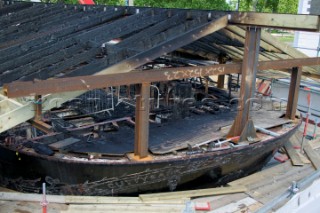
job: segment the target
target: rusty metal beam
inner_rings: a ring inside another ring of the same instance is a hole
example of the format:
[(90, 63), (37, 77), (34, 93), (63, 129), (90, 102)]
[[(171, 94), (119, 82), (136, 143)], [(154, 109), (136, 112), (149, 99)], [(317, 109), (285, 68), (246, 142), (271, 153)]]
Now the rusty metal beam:
[(259, 13), (245, 12), (240, 12), (238, 13), (231, 13), (229, 21), (230, 24), (251, 26), (249, 25), (264, 27), (268, 27), (286, 29), (296, 30), (309, 31), (320, 31), (320, 16), (314, 15), (308, 15), (276, 14)]
[(253, 132), (248, 129), (245, 129), (245, 127), (251, 127), (254, 125), (248, 125), (248, 121), (250, 116), (251, 103), (251, 99), (254, 97), (256, 76), (257, 70), (260, 42), (261, 28), (247, 28), (246, 32), (246, 36), (244, 56), (242, 67), (242, 73), (241, 80), (240, 93), (238, 107), (238, 112), (233, 124), (228, 134), (228, 137), (237, 136), (241, 135), (241, 139), (247, 139), (247, 132)]
[(286, 117), (290, 119), (294, 120), (295, 118), (297, 107), (298, 99), (300, 84), (302, 69), (301, 67), (294, 67), (292, 70), (291, 74), (291, 78), (289, 91), (288, 98), (286, 113)]
[(149, 110), (150, 88), (150, 83), (142, 83), (140, 86), (139, 91), (140, 89), (139, 96), (138, 94), (136, 99), (135, 124), (135, 139), (134, 152), (135, 158), (140, 159), (142, 159), (148, 157), (148, 150), (149, 128)]
[(54, 79), (42, 81), (26, 82), (15, 82), (5, 85), (4, 88), (5, 92), (8, 97), (15, 97), (28, 96), (31, 94), (46, 94), (82, 90), (88, 90), (107, 87), (110, 86), (116, 86), (133, 84), (137, 84), (143, 82), (152, 82), (165, 81), (179, 79), (222, 74), (240, 73), (241, 68), (241, 64), (229, 64), (227, 65), (215, 65), (196, 67), (170, 68), (166, 69), (139, 71), (127, 73), (113, 74), (97, 76), (88, 76)]
[[(136, 71), (128, 73), (113, 74), (96, 76), (87, 76), (53, 79), (41, 81), (15, 82), (4, 85), (4, 90), (6, 95), (11, 98), (25, 96), (29, 96), (37, 94), (45, 94), (66, 92), (82, 90), (87, 90), (107, 87), (108, 86), (116, 86), (132, 84), (137, 84), (143, 82), (153, 82), (164, 81), (212, 75), (223, 75), (235, 73), (241, 73), (241, 69), (242, 63), (236, 64), (223, 64), (206, 66), (173, 68), (141, 71)], [(272, 61), (265, 61), (259, 62), (258, 70), (286, 68), (300, 66), (305, 66), (320, 65), (320, 57), (311, 58), (291, 59)]]

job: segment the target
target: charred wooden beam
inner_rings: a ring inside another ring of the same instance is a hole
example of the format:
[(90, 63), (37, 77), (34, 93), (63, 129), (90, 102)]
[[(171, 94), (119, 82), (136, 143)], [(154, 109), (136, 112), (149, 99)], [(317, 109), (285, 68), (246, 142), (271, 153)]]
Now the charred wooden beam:
[(286, 29), (296, 30), (311, 31), (315, 31), (315, 32), (320, 30), (320, 16), (312, 15), (307, 15), (277, 14), (257, 13), (243, 12), (237, 13), (231, 13), (229, 21), (230, 24), (243, 25), (247, 25), (247, 26), (251, 25), (255, 26), (266, 27)]
[(261, 28), (247, 28), (246, 37), (244, 56), (242, 67), (240, 93), (238, 107), (238, 112), (233, 124), (228, 134), (228, 137), (237, 136), (241, 136), (240, 140), (247, 140), (248, 135), (252, 137), (254, 125), (249, 121), (250, 119), (252, 99), (254, 97), (256, 76), (257, 70), (259, 52), (260, 42)]
[[(62, 55), (59, 47), (66, 47), (66, 45), (72, 45), (72, 42), (75, 42), (74, 39), (69, 39), (66, 41), (62, 41), (58, 44), (54, 44), (53, 49), (58, 50), (47, 57), (43, 57), (46, 52), (50, 52), (54, 51), (50, 48), (48, 48), (44, 51), (37, 51), (42, 57), (42, 59), (23, 66), (20, 66), (14, 70), (11, 71), (1, 77), (1, 82), (9, 82), (17, 79), (17, 77), (25, 76), (24, 79), (31, 79), (26, 75), (32, 74), (32, 76), (38, 76), (37, 78), (43, 79), (47, 77), (50, 77), (46, 71), (48, 69), (52, 70), (51, 73), (58, 73), (69, 67), (65, 66), (66, 62), (65, 61), (61, 67), (61, 63), (56, 63), (60, 60), (64, 61), (66, 57), (62, 57)], [(135, 22), (130, 24), (130, 28), (124, 25), (123, 20), (120, 20), (121, 24), (117, 21), (111, 24), (107, 25), (108, 29), (105, 27), (102, 28), (106, 30), (106, 33), (103, 33), (104, 37), (107, 41), (115, 37), (121, 37), (125, 35), (144, 28), (148, 26), (166, 18), (168, 14), (164, 13), (158, 15), (152, 16), (152, 12), (146, 10), (146, 14), (139, 15), (145, 18), (146, 15), (151, 16), (148, 20), (143, 23), (141, 23), (138, 17), (127, 17), (125, 20), (126, 24), (131, 21)], [(87, 61), (93, 58), (92, 51), (96, 53), (98, 52), (96, 50), (88, 51), (84, 51), (82, 55), (88, 59), (75, 55), (82, 48), (81, 45), (77, 45), (77, 46), (65, 49), (64, 53), (69, 54), (73, 54), (76, 56), (68, 61), (67, 64), (71, 61), (75, 62), (70, 66), (73, 66), (85, 61)], [(7, 61), (3, 67), (3, 71), (7, 70), (8, 66), (11, 64), (17, 66), (16, 64), (11, 61)], [(27, 60), (28, 61), (32, 61), (31, 57), (22, 56), (26, 60), (18, 60), (19, 62)], [(104, 60), (104, 67), (109, 65), (110, 60)], [(82, 73), (80, 68), (74, 72), (80, 72), (78, 75)], [(99, 71), (95, 69), (91, 69), (92, 73)], [(92, 33), (91, 31), (85, 33), (86, 36)], [(118, 24), (123, 27), (114, 27)], [(40, 71), (42, 67), (44, 67), (44, 71)], [(34, 54), (33, 57), (37, 57), (37, 54)], [(80, 39), (84, 37), (81, 34)], [(86, 74), (92, 74), (91, 72)], [(100, 67), (103, 69), (103, 66)]]
[(140, 39), (135, 42), (135, 43), (130, 45), (132, 48), (137, 49), (143, 51), (150, 48), (151, 47), (158, 45), (162, 42), (163, 42), (178, 35), (179, 35), (183, 34), (196, 27), (205, 23), (207, 23), (207, 17), (198, 17), (197, 19), (191, 20), (186, 20), (182, 23), (172, 27), (161, 33), (156, 34), (152, 36), (145, 37), (144, 39)]
[[(63, 8), (55, 8), (50, 10), (45, 13), (40, 15), (36, 15), (26, 20), (24, 20), (20, 23), (15, 24), (9, 23), (4, 31), (2, 31), (0, 38), (0, 42), (13, 40), (17, 40), (19, 38), (23, 36), (27, 36), (28, 34), (47, 31), (51, 31), (53, 26), (61, 25), (61, 19), (66, 19), (67, 23), (75, 19), (80, 20), (84, 14), (71, 8), (67, 8), (61, 7)], [(12, 34), (14, 36), (12, 39)]]
[(185, 47), (182, 48), (186, 48), (190, 47), (191, 49), (195, 51), (200, 51), (198, 50), (210, 53), (213, 53), (217, 55), (221, 52), (208, 43), (205, 42), (200, 39), (200, 40), (194, 42), (190, 44)]
[(56, 8), (63, 9), (63, 6), (60, 4), (55, 4), (49, 7), (44, 4), (37, 4), (33, 6), (23, 10), (14, 13), (9, 16), (2, 16), (0, 19), (0, 24), (4, 26), (5, 27), (12, 25), (14, 25), (20, 23), (20, 24), (28, 21), (28, 19), (33, 18), (39, 16), (48, 12), (52, 9)]
[(1, 74), (0, 85), (6, 82), (10, 82), (14, 81), (18, 79), (26, 80), (41, 79), (46, 79), (59, 74), (65, 70), (69, 69), (80, 64), (88, 61), (95, 57), (101, 50), (98, 48), (92, 48), (86, 51), (83, 51), (78, 54), (75, 52), (68, 53), (67, 49), (64, 54), (59, 54), (54, 57), (51, 55), (42, 59), (43, 60), (36, 61), (40, 63), (32, 63), (25, 66), (19, 67), (13, 70), (9, 73)]
[(294, 120), (295, 118), (297, 108), (298, 98), (299, 93), (300, 83), (302, 72), (302, 67), (294, 67), (292, 70), (288, 98), (286, 113), (286, 117), (289, 119), (290, 119)]
[(202, 25), (191, 30), (187, 32), (177, 36), (171, 39), (169, 39), (150, 49), (127, 59), (120, 63), (105, 69), (100, 72), (102, 74), (107, 74), (123, 72), (129, 72), (135, 68), (147, 63), (156, 58), (162, 55), (175, 50), (183, 46), (201, 38), (214, 32), (220, 29), (225, 27), (227, 24), (227, 15), (221, 18)]
[(186, 14), (185, 12), (181, 12), (166, 19), (154, 25), (144, 29), (141, 31), (125, 39), (118, 44), (115, 45), (116, 48), (124, 48), (136, 41), (139, 40), (143, 40), (149, 37), (153, 36), (166, 30), (183, 22), (185, 22), (186, 18)]
[(143, 12), (129, 16), (123, 19), (116, 20), (108, 24), (103, 25), (88, 32), (89, 33), (93, 36), (95, 41), (102, 41), (106, 42), (110, 41), (110, 40), (109, 36), (113, 34), (113, 38), (120, 38), (133, 32), (141, 30), (158, 22), (164, 20), (168, 17), (167, 11), (164, 11), (158, 14), (155, 14), (152, 9), (150, 9)]
[(150, 89), (150, 83), (142, 83), (139, 89), (139, 93), (136, 98), (135, 124), (135, 137), (134, 154), (137, 159), (142, 159), (148, 157), (148, 151), (149, 129), (149, 111)]
[[(222, 28), (227, 25), (227, 17), (225, 16), (221, 18), (207, 23), (174, 38), (160, 44), (152, 48), (148, 51), (138, 54), (119, 64), (111, 67), (96, 74), (97, 75), (102, 75), (107, 74), (110, 72), (128, 72), (135, 68), (148, 62), (153, 59), (157, 58), (165, 53), (172, 51), (191, 42), (201, 38)], [(0, 133), (12, 127), (30, 119), (35, 115), (26, 111), (30, 110), (30, 105), (27, 104), (19, 109), (19, 113), (23, 111), (23, 115), (20, 120), (13, 121), (8, 125), (3, 125), (6, 123), (18, 112), (11, 112), (1, 116), (0, 121)], [(46, 96), (47, 100), (47, 109), (50, 109), (55, 106), (59, 105), (68, 100), (77, 96), (81, 95), (84, 91), (78, 91), (76, 92), (70, 92), (66, 93), (61, 96), (61, 94), (57, 95), (53, 94)], [(54, 98), (55, 102), (51, 102)], [(55, 100), (57, 96), (58, 100)], [(86, 91), (88, 88), (86, 86)]]
[[(23, 49), (17, 44), (6, 49), (0, 50), (0, 63), (7, 62), (14, 59), (19, 62), (18, 57), (24, 57), (31, 61), (35, 58), (30, 58), (29, 54), (33, 54), (36, 50), (37, 53), (47, 55), (47, 52), (55, 52), (71, 45), (76, 42), (80, 43), (88, 41), (95, 37), (95, 32), (88, 32), (87, 30), (98, 25), (123, 16), (125, 15), (125, 10), (118, 10), (116, 11), (107, 11), (98, 16), (88, 20), (86, 19), (74, 23), (63, 28), (55, 29), (49, 33), (36, 35), (28, 41), (24, 41)], [(34, 57), (39, 57), (42, 55), (35, 54)], [(56, 39), (52, 39), (53, 36)], [(37, 46), (36, 49), (33, 47)], [(25, 61), (22, 63), (25, 64)]]
[[(20, 2), (22, 3), (17, 3), (9, 5), (2, 6), (4, 7), (0, 9), (0, 16), (10, 13), (20, 11), (18, 10), (22, 10), (26, 8), (34, 6), (32, 2), (22, 2), (24, 3)], [(6, 2), (3, 3), (6, 4)]]

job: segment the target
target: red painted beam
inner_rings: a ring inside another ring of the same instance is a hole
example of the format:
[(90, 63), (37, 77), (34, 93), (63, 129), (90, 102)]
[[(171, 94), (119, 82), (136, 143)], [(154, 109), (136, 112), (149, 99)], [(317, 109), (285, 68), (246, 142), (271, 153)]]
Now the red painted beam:
[(94, 1), (92, 0), (78, 0), (79, 4), (86, 5), (95, 5)]

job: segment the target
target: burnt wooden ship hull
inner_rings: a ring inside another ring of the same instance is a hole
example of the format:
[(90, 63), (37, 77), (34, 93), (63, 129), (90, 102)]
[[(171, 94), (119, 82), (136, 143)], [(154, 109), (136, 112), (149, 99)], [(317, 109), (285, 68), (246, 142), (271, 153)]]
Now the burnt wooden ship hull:
[(195, 179), (206, 174), (210, 174), (217, 186), (249, 174), (261, 169), (275, 153), (294, 133), (300, 125), (300, 122), (278, 137), (274, 137), (252, 144), (224, 150), (201, 153), (193, 153), (181, 157), (172, 155), (149, 161), (137, 162), (128, 161), (124, 162), (110, 161), (96, 161), (73, 159), (59, 159), (55, 157), (20, 151), (6, 147), (2, 143), (0, 146), (0, 184), (3, 186), (25, 192), (40, 192), (42, 183), (47, 182), (47, 192), (51, 194), (94, 195), (113, 195), (156, 190), (173, 190), (179, 185)]

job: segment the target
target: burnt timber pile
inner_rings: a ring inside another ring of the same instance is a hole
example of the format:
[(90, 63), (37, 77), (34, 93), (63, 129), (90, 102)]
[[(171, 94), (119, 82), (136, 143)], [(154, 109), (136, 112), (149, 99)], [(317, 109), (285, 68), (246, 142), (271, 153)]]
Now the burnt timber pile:
[[(259, 170), (290, 137), (300, 125), (301, 119), (296, 114), (299, 83), (302, 75), (318, 79), (320, 73), (312, 66), (320, 65), (320, 58), (308, 58), (293, 49), (271, 39), (261, 28), (270, 27), (296, 30), (319, 31), (319, 16), (246, 13), (150, 8), (66, 5), (20, 2), (5, 2), (0, 11), (0, 73), (1, 96), (0, 103), (0, 185), (25, 192), (40, 192), (42, 183), (47, 183), (47, 190), (50, 194), (103, 195), (126, 194), (140, 191), (165, 190), (174, 190), (180, 185), (204, 175), (210, 175), (217, 186)], [(256, 76), (270, 69), (291, 73), (291, 81), (287, 107), (285, 112), (271, 110), (254, 100), (255, 82)], [(223, 90), (226, 74), (229, 78), (228, 91)], [(234, 84), (233, 77), (241, 73), (241, 80)], [(238, 99), (234, 97), (232, 91), (240, 88)], [(212, 77), (219, 75), (217, 81)]]

